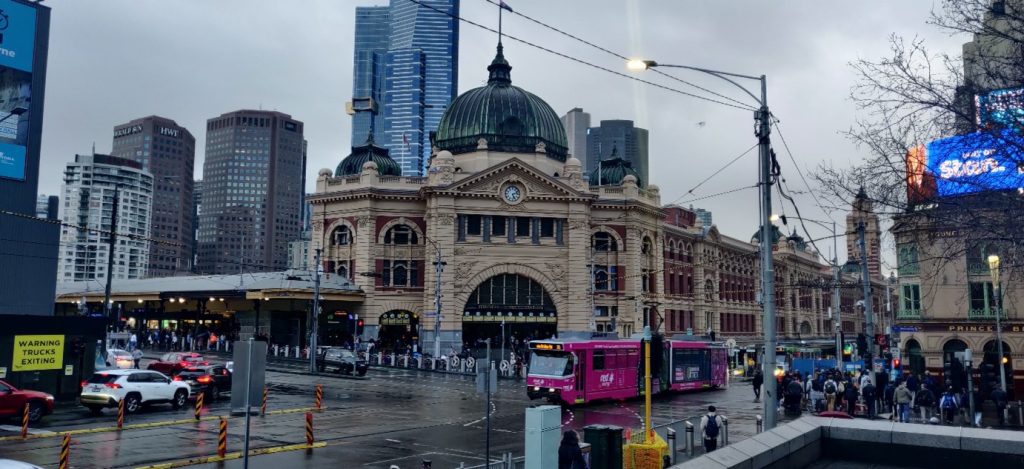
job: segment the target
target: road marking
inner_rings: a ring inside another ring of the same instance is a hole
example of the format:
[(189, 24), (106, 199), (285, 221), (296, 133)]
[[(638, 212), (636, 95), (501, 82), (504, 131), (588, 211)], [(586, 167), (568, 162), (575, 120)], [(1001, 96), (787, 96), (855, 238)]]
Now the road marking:
[[(17, 432), (21, 432), (21, 426), (6, 425), (0, 425), (0, 431)], [(29, 435), (49, 435), (54, 433), (54, 432), (29, 428), (28, 431)], [(14, 439), (21, 439), (20, 435), (16, 437), (8, 437)]]
[(402, 442), (400, 440), (392, 439), (385, 439), (385, 441), (398, 444)]
[[(209, 456), (176, 461), (168, 463), (137, 467), (136, 469), (169, 469), (194, 465), (211, 463), (237, 459), (242, 458), (242, 451), (225, 454), (223, 458), (219, 456)], [(311, 446), (304, 443), (274, 447), (260, 448), (254, 449), (249, 451), (249, 455), (252, 456), (302, 450), (307, 450), (315, 448), (321, 448), (326, 446), (326, 442), (317, 442)]]

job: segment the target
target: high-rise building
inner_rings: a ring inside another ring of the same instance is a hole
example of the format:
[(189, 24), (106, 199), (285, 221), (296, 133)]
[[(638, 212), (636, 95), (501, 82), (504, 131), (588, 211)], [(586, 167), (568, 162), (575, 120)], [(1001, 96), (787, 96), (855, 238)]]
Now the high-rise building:
[(303, 123), (286, 114), (274, 111), (240, 110), (207, 120), (206, 156), (204, 166), (198, 240), (199, 250), (198, 268), (199, 272), (219, 274), (240, 271), (283, 270), (287, 267), (288, 243), (299, 238), (302, 220), (300, 209), (304, 192), (305, 142), (303, 138)]
[(861, 255), (858, 232), (858, 226), (862, 223), (864, 224), (868, 271), (870, 278), (881, 278), (880, 246), (880, 235), (879, 218), (873, 209), (873, 202), (867, 196), (865, 190), (861, 187), (852, 204), (851, 209), (846, 218), (847, 248), (847, 256), (848, 262), (859, 262)]
[(41, 194), (37, 196), (36, 203), (36, 217), (38, 218), (50, 220), (58, 220), (59, 202), (59, 196), (49, 196)]
[(634, 122), (629, 120), (601, 120), (599, 127), (592, 127), (588, 130), (587, 141), (587, 153), (586, 162), (587, 174), (592, 174), (597, 167), (600, 161), (612, 158), (613, 151), (620, 158), (630, 163), (639, 175), (640, 180), (645, 183), (649, 182), (648, 147), (648, 131), (634, 126)]
[(352, 133), (351, 140), (354, 145), (366, 141), (372, 128), (382, 130), (379, 110), (383, 103), (383, 65), (384, 55), (388, 49), (390, 28), (388, 7), (356, 7), (352, 100), (348, 105), (348, 111), (352, 116)]
[(588, 168), (587, 149), (587, 136), (591, 121), (591, 116), (580, 108), (574, 108), (560, 118), (564, 127), (566, 132), (569, 155), (580, 160), (583, 167)]
[(112, 279), (135, 279), (145, 277), (149, 263), (150, 240), (150, 221), (154, 200), (154, 177), (144, 170), (141, 163), (124, 158), (98, 154), (88, 155), (76, 155), (74, 162), (68, 163), (64, 175), (61, 219), (63, 224), (84, 227), (78, 230), (67, 226), (61, 228), (58, 279), (63, 282), (106, 279), (109, 250), (109, 233), (114, 231), (113, 225), (115, 197), (117, 202), (116, 233), (120, 235), (115, 240)]
[(694, 209), (691, 204), (690, 208), (694, 213), (697, 220), (699, 220), (704, 227), (709, 227), (713, 225), (713, 221), (712, 212), (708, 210), (698, 208)]
[(197, 271), (198, 251), (199, 218), (202, 208), (202, 185), (203, 181), (200, 179), (194, 181), (193, 190), (192, 208), (193, 228), (193, 234), (192, 238), (193, 246), (193, 259), (192, 263), (194, 272)]
[[(442, 115), (457, 92), (459, 0), (425, 0), (418, 2), (392, 0), (389, 7), (357, 8), (353, 96), (349, 109), (356, 114), (353, 119), (353, 146), (364, 142), (370, 133), (371, 122), (376, 142), (389, 150), (402, 169), (404, 175), (424, 175), (431, 149), (430, 133), (435, 131)], [(388, 26), (386, 48), (380, 49), (384, 42), (381, 36), (385, 22)]]
[(135, 161), (154, 176), (153, 211), (150, 218), (150, 229), (151, 237), (161, 242), (152, 245), (150, 250), (148, 276), (153, 277), (169, 276), (192, 271), (194, 225), (190, 208), (193, 198), (194, 182), (195, 137), (185, 128), (180, 126), (173, 120), (157, 116), (148, 116), (114, 127), (111, 155)]

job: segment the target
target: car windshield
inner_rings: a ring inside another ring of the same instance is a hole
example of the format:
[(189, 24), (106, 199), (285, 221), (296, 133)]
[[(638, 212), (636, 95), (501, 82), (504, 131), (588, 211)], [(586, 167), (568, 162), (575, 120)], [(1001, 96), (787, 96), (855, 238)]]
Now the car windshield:
[(121, 350), (117, 350), (111, 352), (115, 357), (120, 358), (132, 358), (132, 356), (129, 352)]
[(573, 368), (571, 355), (566, 352), (535, 351), (532, 356), (529, 368), (529, 374), (556, 376), (566, 376), (572, 374)]
[(351, 351), (346, 349), (342, 349), (339, 353), (339, 356), (343, 358), (352, 358), (355, 356), (354, 355)]
[(97, 384), (103, 384), (114, 383), (119, 377), (119, 375), (110, 374), (104, 373), (95, 373), (89, 378), (88, 383)]
[(204, 361), (202, 356), (188, 356), (184, 357), (183, 361), (188, 362), (197, 363), (202, 362)]

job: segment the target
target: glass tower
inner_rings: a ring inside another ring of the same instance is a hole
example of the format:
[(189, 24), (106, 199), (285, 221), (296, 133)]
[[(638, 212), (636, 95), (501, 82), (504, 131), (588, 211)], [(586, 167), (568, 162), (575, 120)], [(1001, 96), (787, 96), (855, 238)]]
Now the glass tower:
[[(390, 150), (390, 155), (401, 165), (404, 175), (423, 175), (430, 156), (430, 132), (435, 130), (447, 106), (457, 94), (458, 26), (459, 0), (422, 0), (419, 4), (403, 0), (392, 0), (389, 7), (357, 8), (353, 98), (349, 108), (353, 114), (353, 146), (363, 142), (373, 121), (375, 141)], [(388, 24), (386, 47), (380, 50), (382, 23)]]

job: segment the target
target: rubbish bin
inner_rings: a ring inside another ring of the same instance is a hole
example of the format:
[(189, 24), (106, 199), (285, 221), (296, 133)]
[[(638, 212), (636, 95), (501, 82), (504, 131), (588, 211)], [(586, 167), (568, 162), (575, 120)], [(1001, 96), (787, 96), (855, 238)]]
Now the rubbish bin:
[(614, 426), (594, 425), (584, 427), (584, 442), (591, 444), (590, 461), (590, 469), (622, 469), (622, 428)]

